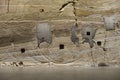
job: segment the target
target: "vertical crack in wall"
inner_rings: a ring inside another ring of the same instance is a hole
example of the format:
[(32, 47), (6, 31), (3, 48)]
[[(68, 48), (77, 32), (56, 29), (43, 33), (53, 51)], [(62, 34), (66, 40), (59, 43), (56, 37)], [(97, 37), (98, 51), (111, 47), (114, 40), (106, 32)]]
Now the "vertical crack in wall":
[(74, 17), (75, 23), (75, 27), (78, 27), (77, 20), (76, 7), (76, 3), (77, 5), (78, 0), (71, 0), (73, 1), (69, 1), (63, 4), (61, 8), (59, 9), (60, 13), (64, 11), (64, 8), (70, 4), (72, 4)]
[(10, 10), (9, 6), (10, 8), (10, 0), (8, 0), (7, 5), (7, 13), (9, 13), (9, 8)]

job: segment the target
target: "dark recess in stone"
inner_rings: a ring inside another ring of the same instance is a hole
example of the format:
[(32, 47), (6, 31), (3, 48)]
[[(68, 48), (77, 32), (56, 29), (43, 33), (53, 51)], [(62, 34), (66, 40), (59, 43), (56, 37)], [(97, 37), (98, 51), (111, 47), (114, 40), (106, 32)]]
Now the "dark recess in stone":
[(21, 61), (20, 60), (19, 65), (23, 65), (23, 62)]
[(107, 67), (109, 66), (105, 63), (102, 62), (98, 64), (98, 67)]
[(101, 46), (102, 42), (101, 41), (97, 41), (97, 45), (100, 46)]
[(40, 12), (44, 12), (44, 9), (40, 9)]
[(21, 48), (21, 53), (25, 53), (25, 48)]
[(64, 49), (64, 44), (60, 44), (59, 47), (59, 49)]
[(87, 35), (90, 36), (90, 32), (87, 32)]

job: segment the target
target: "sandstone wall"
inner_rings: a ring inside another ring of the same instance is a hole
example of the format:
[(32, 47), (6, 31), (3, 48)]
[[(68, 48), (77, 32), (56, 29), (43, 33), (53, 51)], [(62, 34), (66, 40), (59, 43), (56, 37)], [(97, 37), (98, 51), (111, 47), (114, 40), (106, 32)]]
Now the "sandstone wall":
[[(88, 44), (80, 44), (80, 47), (77, 47), (71, 42), (70, 37), (70, 28), (74, 25), (75, 21), (74, 19), (75, 17), (73, 13), (73, 8), (71, 5), (67, 6), (63, 12), (61, 13), (59, 12), (59, 8), (66, 2), (69, 0), (16, 0), (10, 0), (9, 3), (9, 12), (8, 9), (8, 1), (2, 0), (0, 0), (0, 30), (0, 60), (12, 59), (15, 58), (17, 59), (21, 57), (23, 58), (30, 57), (40, 62), (53, 62), (58, 63), (83, 62), (92, 62), (91, 55), (90, 56), (91, 50)], [(119, 27), (114, 31), (107, 32), (107, 38), (104, 37), (106, 32), (104, 27), (103, 18), (104, 15), (110, 15), (116, 13), (120, 14), (119, 1), (120, 0), (104, 0), (100, 1), (96, 0), (79, 0), (77, 4), (76, 5), (77, 11), (76, 9), (79, 28), (80, 29), (86, 25), (91, 24), (95, 24), (93, 25), (97, 28), (97, 32), (95, 37), (95, 41), (101, 41), (103, 46), (105, 38), (106, 40), (107, 42), (105, 48), (107, 48), (107, 52), (103, 51), (96, 43), (92, 51), (93, 51), (94, 56), (96, 63), (105, 61), (104, 60), (104, 52), (106, 55), (105, 60), (109, 62), (120, 63), (119, 61), (120, 57), (119, 58), (120, 53), (119, 50), (120, 42), (119, 38), (120, 32)], [(53, 42), (48, 49), (48, 44), (44, 43), (41, 45), (41, 49), (36, 48), (37, 44), (36, 35), (36, 25), (41, 22), (48, 22), (50, 23), (52, 28), (51, 30), (53, 33)], [(60, 43), (65, 45), (65, 49), (60, 51), (59, 47)], [(21, 54), (20, 48), (25, 48), (26, 50), (25, 54)], [(80, 43), (82, 42), (82, 38), (79, 30), (78, 35), (80, 39)], [(33, 58), (37, 56), (38, 58)], [(120, 22), (119, 25), (120, 27)]]

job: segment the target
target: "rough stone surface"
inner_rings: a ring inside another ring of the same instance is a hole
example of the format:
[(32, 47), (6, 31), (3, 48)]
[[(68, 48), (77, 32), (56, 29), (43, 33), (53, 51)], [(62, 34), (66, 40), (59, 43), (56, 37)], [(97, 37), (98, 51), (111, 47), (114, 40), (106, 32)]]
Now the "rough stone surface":
[[(71, 27), (75, 24), (75, 20), (74, 19), (75, 17), (73, 13), (73, 9), (72, 5), (67, 6), (62, 13), (59, 12), (59, 8), (66, 2), (69, 0), (15, 0), (10, 0), (9, 5), (9, 13), (8, 10), (8, 2), (3, 1), (5, 0), (0, 0), (0, 10), (2, 10), (0, 13), (0, 60), (4, 62), (10, 62), (14, 61), (14, 59), (17, 61), (26, 61), (26, 63), (32, 65), (34, 63), (29, 63), (29, 62), (40, 63), (48, 63), (52, 62), (57, 63), (74, 63), (87, 64), (92, 63), (91, 50), (89, 47), (89, 44), (85, 43), (86, 44), (82, 44), (82, 38), (80, 32), (81, 28), (84, 27), (89, 26), (87, 25), (92, 24), (97, 28), (97, 32), (95, 38), (95, 42), (100, 41), (102, 42), (102, 47), (105, 47), (107, 50), (106, 52), (100, 47), (95, 44), (94, 48), (92, 50), (93, 55), (95, 63), (104, 62), (111, 64), (119, 64), (120, 62), (120, 50), (119, 52), (120, 46), (120, 29), (119, 31), (120, 26), (120, 22), (117, 24), (119, 25), (116, 29), (116, 30), (106, 32), (105, 29), (103, 20), (103, 16), (106, 15), (110, 15), (108, 16), (115, 14), (115, 13), (120, 14), (120, 0), (78, 0), (77, 4), (76, 5), (76, 10), (78, 22), (78, 30), (77, 34), (80, 39), (80, 47), (75, 47), (77, 46), (73, 44), (70, 39), (70, 31)], [(41, 49), (37, 48), (36, 29), (36, 25), (39, 23), (43, 23), (41, 22), (46, 22), (50, 23), (52, 28), (51, 30), (53, 34), (52, 36), (53, 38), (53, 43), (50, 45), (43, 43), (41, 45)], [(64, 50), (60, 50), (59, 47), (60, 44), (64, 44), (65, 48)], [(26, 52), (22, 54), (20, 53), (21, 48), (25, 48)], [(104, 42), (106, 39), (106, 45), (104, 46)], [(120, 20), (119, 16), (118, 19)], [(27, 62), (28, 59), (28, 63)]]

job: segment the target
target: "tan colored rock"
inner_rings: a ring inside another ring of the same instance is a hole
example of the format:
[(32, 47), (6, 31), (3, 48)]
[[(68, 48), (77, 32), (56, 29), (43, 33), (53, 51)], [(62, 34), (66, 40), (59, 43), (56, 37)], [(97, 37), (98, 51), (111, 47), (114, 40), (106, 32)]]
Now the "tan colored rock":
[[(88, 44), (87, 43), (83, 44), (80, 44), (80, 47), (77, 47), (71, 42), (70, 37), (70, 30), (72, 26), (74, 26), (75, 22), (74, 18), (73, 9), (71, 5), (67, 6), (61, 14), (59, 13), (59, 9), (64, 3), (68, 1), (69, 0), (16, 0), (11, 0), (9, 8), (10, 12), (6, 14), (6, 8), (0, 6), (0, 10), (4, 10), (0, 12), (0, 60), (3, 61), (7, 59), (8, 58), (12, 59), (15, 58), (19, 60), (20, 57), (25, 58), (29, 56), (33, 60), (30, 62), (24, 60), (26, 65), (37, 65), (35, 64), (34, 63), (33, 56), (38, 56), (40, 57), (34, 60), (38, 62), (40, 63), (45, 62), (63, 63), (61, 64), (66, 63), (76, 62), (82, 64), (88, 63), (92, 64), (91, 53), (91, 49), (90, 49)], [(97, 29), (97, 32), (94, 40), (97, 42), (97, 41), (101, 41), (102, 43), (102, 47), (105, 47), (107, 50), (106, 52), (101, 49), (96, 43), (95, 46), (92, 50), (93, 52), (93, 56), (95, 60), (95, 63), (107, 61), (108, 62), (114, 61), (118, 61), (120, 58), (119, 59), (120, 53), (119, 55), (120, 36), (119, 38), (120, 32), (119, 27), (114, 31), (106, 32), (104, 27), (103, 18), (104, 15), (111, 15), (115, 13), (120, 13), (120, 6), (119, 8), (120, 3), (119, 0), (79, 0), (78, 4), (76, 5), (77, 11), (78, 26), (79, 32), (78, 30), (77, 34), (80, 39), (80, 43), (82, 43), (82, 38), (80, 32), (81, 28), (92, 23)], [(37, 48), (36, 29), (36, 25), (41, 22), (49, 22), (51, 25), (51, 30), (53, 33), (53, 42), (49, 47), (47, 43), (43, 43), (41, 49)], [(60, 51), (59, 46), (60, 44), (64, 44), (65, 49)], [(26, 51), (24, 54), (21, 54), (20, 49), (25, 47)], [(6, 4), (5, 2), (1, 0), (0, 4)], [(106, 38), (106, 45), (104, 46), (104, 42)], [(107, 34), (107, 37), (105, 37), (105, 34)], [(41, 12), (42, 8), (44, 11)], [(13, 42), (14, 46), (11, 45)]]

